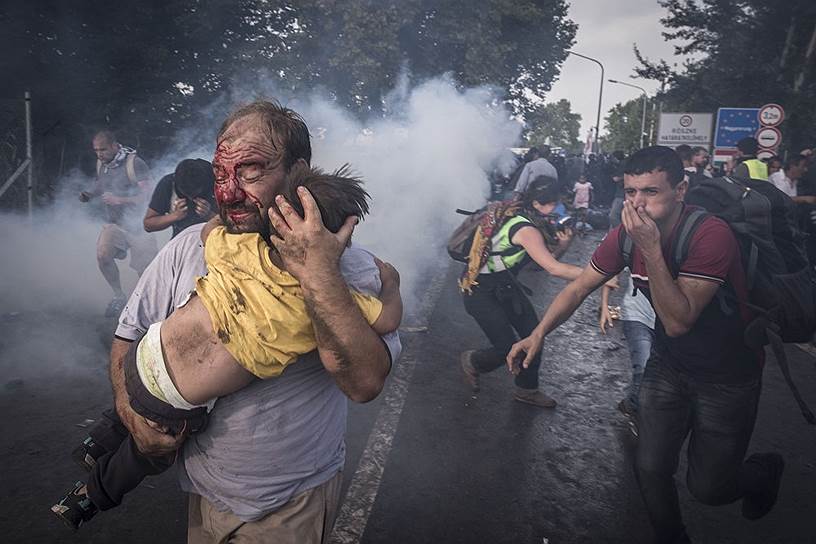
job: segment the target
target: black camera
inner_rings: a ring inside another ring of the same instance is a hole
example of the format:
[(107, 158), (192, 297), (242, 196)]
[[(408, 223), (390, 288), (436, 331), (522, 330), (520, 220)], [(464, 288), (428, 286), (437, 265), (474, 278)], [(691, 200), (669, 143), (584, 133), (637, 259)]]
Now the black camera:
[(556, 213), (552, 213), (545, 216), (550, 226), (557, 232), (564, 232), (575, 227), (577, 219), (569, 215), (562, 216)]

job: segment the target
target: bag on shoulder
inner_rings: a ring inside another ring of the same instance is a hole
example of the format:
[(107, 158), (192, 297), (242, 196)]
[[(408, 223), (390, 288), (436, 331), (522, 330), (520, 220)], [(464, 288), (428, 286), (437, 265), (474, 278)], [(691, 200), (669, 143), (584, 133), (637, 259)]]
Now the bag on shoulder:
[[(490, 228), (483, 232), (491, 235), (495, 234), (513, 214), (517, 204), (511, 200), (493, 202), (475, 211), (469, 211), (457, 208), (456, 213), (466, 216), (465, 220), (452, 233), (446, 245), (449, 256), (457, 262), (468, 263), (475, 241), (476, 233), (480, 225), (490, 224)], [(511, 247), (501, 252), (487, 251), (488, 256), (511, 256), (520, 250), (515, 247)], [(491, 223), (489, 215), (494, 218)]]
[[(816, 331), (816, 278), (808, 261), (803, 237), (797, 225), (795, 206), (789, 198), (767, 181), (761, 181), (725, 177), (702, 180), (686, 196), (686, 203), (698, 206), (729, 224), (739, 244), (748, 287), (748, 301), (738, 301), (745, 304), (757, 313), (759, 319), (767, 321), (761, 325), (769, 327), (785, 342), (809, 342)], [(678, 239), (676, 256), (679, 264), (686, 258), (691, 237), (695, 231), (694, 227)], [(768, 345), (770, 339), (749, 330), (751, 343), (755, 345)]]
[[(128, 154), (125, 160), (125, 164), (126, 174), (128, 178), (131, 183), (135, 184), (137, 183), (135, 167), (136, 152), (128, 153)], [(97, 159), (96, 168), (97, 178), (101, 173), (104, 166), (101, 160)]]
[(463, 222), (454, 231), (451, 235), (447, 243), (447, 250), (450, 257), (454, 260), (460, 262), (467, 263), (476, 232), (484, 216), (487, 212), (487, 207), (474, 211), (468, 211), (457, 208), (456, 213), (461, 214), (466, 216)]
[[(809, 342), (816, 331), (816, 276), (807, 258), (803, 237), (797, 225), (795, 206), (790, 198), (766, 181), (722, 177), (701, 180), (686, 194), (685, 203), (702, 208), (692, 211), (679, 226), (670, 268), (674, 277), (687, 257), (690, 243), (697, 228), (707, 216), (714, 215), (727, 223), (735, 235), (741, 254), (748, 292), (748, 300), (738, 300), (733, 290), (728, 287), (718, 290), (717, 296), (724, 312), (736, 312), (740, 303), (753, 310), (755, 317), (745, 328), (745, 342), (749, 347), (757, 349), (770, 344), (784, 376), (806, 420), (811, 424), (816, 424), (816, 418), (802, 399), (790, 375), (783, 342)], [(627, 263), (631, 261), (632, 241), (625, 236), (622, 252)]]

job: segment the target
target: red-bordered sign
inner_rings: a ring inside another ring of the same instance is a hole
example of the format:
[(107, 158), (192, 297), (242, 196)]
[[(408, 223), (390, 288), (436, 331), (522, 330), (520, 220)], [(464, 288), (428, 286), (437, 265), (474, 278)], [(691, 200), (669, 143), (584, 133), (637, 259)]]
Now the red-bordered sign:
[(774, 149), (778, 147), (782, 137), (781, 133), (776, 127), (762, 127), (756, 132), (755, 137), (759, 144), (760, 148), (767, 149)]
[(767, 127), (775, 127), (782, 123), (785, 117), (784, 110), (779, 104), (771, 103), (761, 107), (758, 112), (758, 119), (761, 125)]

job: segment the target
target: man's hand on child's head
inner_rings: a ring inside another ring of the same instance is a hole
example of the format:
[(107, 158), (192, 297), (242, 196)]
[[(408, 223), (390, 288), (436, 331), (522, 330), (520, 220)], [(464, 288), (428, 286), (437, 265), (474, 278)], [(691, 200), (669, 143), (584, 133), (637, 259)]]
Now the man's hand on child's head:
[[(308, 283), (320, 284), (325, 281), (332, 281), (335, 275), (339, 275), (339, 259), (348, 244), (359, 218), (351, 215), (337, 233), (332, 233), (324, 226), (318, 206), (313, 197), (305, 187), (298, 187), (298, 196), (304, 210), (303, 218), (280, 194), (276, 199), (278, 210), (271, 206), (268, 213), (272, 226), (277, 233), (270, 236), (271, 243), (278, 251), (288, 272), (301, 282), (302, 287), (306, 288)], [(333, 277), (327, 278), (327, 273)]]

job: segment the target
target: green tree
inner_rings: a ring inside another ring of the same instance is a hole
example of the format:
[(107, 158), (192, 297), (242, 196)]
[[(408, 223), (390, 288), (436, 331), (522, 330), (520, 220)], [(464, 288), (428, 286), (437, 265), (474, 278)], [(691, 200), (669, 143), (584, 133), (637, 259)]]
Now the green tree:
[(675, 50), (678, 55), (693, 55), (678, 69), (664, 60), (650, 61), (634, 49), (642, 64), (636, 71), (640, 76), (664, 82), (667, 86), (662, 98), (665, 105), (674, 111), (715, 111), (719, 106), (754, 107), (770, 102), (780, 103), (786, 109), (786, 119), (782, 126), (783, 144), (795, 147), (812, 143), (816, 137), (816, 110), (812, 106), (816, 98), (816, 4), (811, 0), (792, 0), (784, 2), (769, 2), (761, 0), (664, 0), (660, 3), (668, 10), (661, 22), (668, 29), (663, 34), (666, 39), (677, 42)]
[[(50, 133), (48, 144), (39, 132), (35, 137), (36, 146), (51, 147), (49, 162), (62, 165), (49, 171), (67, 170), (83, 161), (90, 174), (93, 160), (87, 146), (91, 132), (102, 125), (117, 129), (124, 143), (137, 146), (147, 158), (178, 144), (180, 131), (198, 124), (203, 111), (210, 118), (220, 118), (245, 89), (257, 88), (260, 95), (274, 90), (282, 100), (322, 89), (340, 105), (360, 115), (382, 115), (388, 108), (387, 98), (404, 72), (419, 81), (446, 73), (460, 86), (490, 85), (504, 92), (502, 99), (520, 116), (531, 112), (550, 87), (575, 37), (576, 25), (568, 19), (566, 0), (307, 0), (284, 4), (273, 0), (151, 0), (113, 4), (99, 0), (77, 2), (8, 0), (0, 12), (0, 69), (8, 76), (0, 98), (21, 102), (23, 90), (33, 91), (35, 126)], [(208, 143), (213, 136), (187, 130), (184, 137)], [(13, 120), (1, 117), (7, 127)]]
[[(605, 132), (601, 137), (601, 148), (608, 151), (623, 150), (628, 154), (640, 148), (641, 127), (643, 119), (643, 98), (636, 98), (623, 103), (616, 104), (605, 118)], [(654, 99), (646, 99), (646, 116), (644, 144), (648, 146), (649, 142), (650, 127), (657, 131), (657, 122), (655, 118)]]
[(579, 152), (583, 146), (579, 139), (581, 115), (571, 111), (571, 104), (567, 99), (562, 99), (557, 102), (538, 105), (526, 118), (525, 138), (529, 146), (535, 146), (546, 144), (557, 147), (561, 147), (571, 152)]
[(459, 83), (466, 86), (492, 85), (505, 91), (505, 98), (517, 114), (529, 113), (550, 88), (574, 39), (576, 26), (567, 16), (567, 3), (563, 0), (346, 0), (301, 0), (293, 10), (297, 24), (285, 37), (287, 51), (276, 59), (287, 65), (287, 81), (297, 80), (293, 87), (318, 85), (329, 89), (339, 102), (352, 110), (364, 112), (382, 112), (386, 95), (394, 88), (397, 77), (406, 69), (417, 81), (448, 73)]

